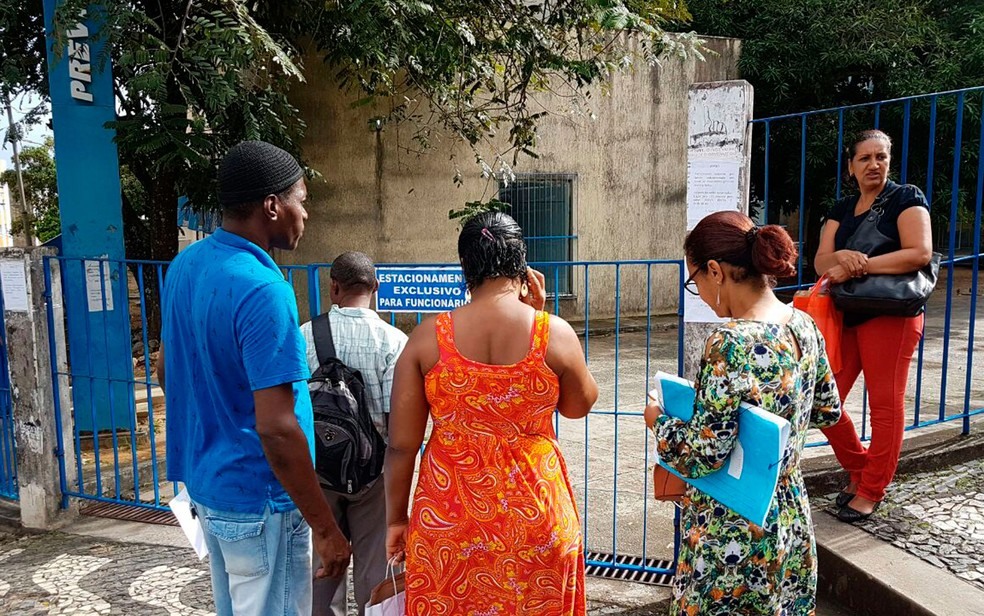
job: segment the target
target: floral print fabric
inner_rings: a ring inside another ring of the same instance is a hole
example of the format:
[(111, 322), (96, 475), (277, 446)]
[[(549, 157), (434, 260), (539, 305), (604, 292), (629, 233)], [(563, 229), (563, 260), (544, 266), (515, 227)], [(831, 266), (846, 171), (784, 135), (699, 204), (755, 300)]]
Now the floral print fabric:
[(433, 429), (422, 459), (409, 525), (406, 550), (406, 614), (461, 616), (525, 615), (578, 616), (585, 615), (584, 564), (580, 526), (566, 467), (551, 423), (559, 394), (559, 380), (545, 363), (550, 315), (538, 311), (531, 334), (531, 351), (525, 359), (511, 366), (486, 365), (463, 357), (455, 346), (451, 313), (441, 314), (436, 322), (440, 359), (424, 380)]
[(693, 418), (688, 423), (662, 414), (656, 426), (658, 456), (688, 477), (701, 477), (722, 468), (736, 442), (739, 405), (744, 400), (787, 419), (792, 425), (775, 496), (764, 527), (753, 524), (703, 493), (690, 488), (683, 502), (680, 552), (671, 615), (702, 616), (733, 615), (808, 616), (815, 614), (816, 556), (809, 502), (798, 463), (810, 427), (829, 427), (837, 422), (841, 413), (837, 389), (828, 364), (821, 335), (810, 317), (796, 310), (787, 325), (737, 320), (718, 328), (708, 339), (696, 383), (697, 394)]

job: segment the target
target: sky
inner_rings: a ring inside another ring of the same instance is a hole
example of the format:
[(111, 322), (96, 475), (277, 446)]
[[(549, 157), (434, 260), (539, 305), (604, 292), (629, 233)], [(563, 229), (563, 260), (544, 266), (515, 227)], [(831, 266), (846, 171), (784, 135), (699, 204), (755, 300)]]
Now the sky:
[[(52, 131), (46, 126), (51, 116), (46, 116), (42, 123), (32, 127), (22, 140), (20, 144), (21, 149), (42, 144), (46, 136), (50, 135)], [(24, 114), (39, 103), (39, 97), (31, 95), (23, 95), (12, 100), (12, 109), (15, 122), (21, 121)], [(13, 169), (12, 159), (13, 155), (12, 145), (4, 141), (0, 150), (0, 160), (6, 161), (8, 168)], [(0, 101), (0, 139), (6, 136), (8, 125), (6, 110)]]

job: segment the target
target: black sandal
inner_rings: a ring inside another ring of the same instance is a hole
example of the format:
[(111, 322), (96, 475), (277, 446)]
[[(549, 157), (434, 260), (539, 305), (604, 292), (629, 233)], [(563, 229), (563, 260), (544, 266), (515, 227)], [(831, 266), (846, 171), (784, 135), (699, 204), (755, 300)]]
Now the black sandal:
[(857, 495), (853, 493), (849, 493), (845, 491), (842, 491), (836, 496), (835, 503), (839, 509), (847, 506), (850, 502)]
[(841, 522), (850, 523), (861, 522), (867, 520), (880, 507), (880, 502), (876, 502), (871, 513), (863, 513), (858, 511), (847, 505), (839, 509), (837, 513), (837, 517)]

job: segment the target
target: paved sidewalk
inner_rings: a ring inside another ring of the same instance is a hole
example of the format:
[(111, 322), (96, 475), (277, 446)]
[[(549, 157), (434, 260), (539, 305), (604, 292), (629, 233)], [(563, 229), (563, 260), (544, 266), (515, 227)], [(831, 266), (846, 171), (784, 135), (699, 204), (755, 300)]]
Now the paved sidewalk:
[[(184, 536), (175, 528), (90, 519), (81, 521), (74, 529), (87, 534), (56, 532), (19, 538), (0, 535), (0, 615), (70, 615), (209, 616), (214, 610), (207, 563), (196, 558), (190, 548), (183, 546)], [(617, 581), (588, 578), (589, 615), (598, 616), (639, 616), (666, 613), (657, 604), (670, 596), (667, 588)], [(133, 542), (122, 542), (107, 537), (128, 538)]]
[[(902, 614), (917, 616), (979, 616), (984, 613), (984, 465), (980, 436), (972, 436), (928, 446), (915, 458), (903, 460), (903, 466), (912, 470), (897, 477), (880, 508), (866, 521), (851, 526), (835, 519), (832, 502), (837, 493), (812, 498), (820, 568), (819, 589), (847, 606), (847, 612), (856, 616), (876, 616)], [(835, 489), (831, 482), (822, 482), (828, 489)]]
[[(872, 517), (856, 526), (983, 590), (984, 586), (984, 458), (940, 470), (900, 477), (889, 487), (886, 499)], [(815, 500), (815, 506), (830, 509), (830, 500), (834, 495)]]

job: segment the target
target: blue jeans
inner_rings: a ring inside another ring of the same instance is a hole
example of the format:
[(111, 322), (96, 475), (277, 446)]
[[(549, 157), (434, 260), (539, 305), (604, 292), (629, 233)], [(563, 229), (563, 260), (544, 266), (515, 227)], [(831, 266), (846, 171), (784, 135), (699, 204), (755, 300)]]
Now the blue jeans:
[(298, 510), (273, 514), (269, 508), (262, 514), (249, 514), (214, 510), (197, 503), (192, 504), (202, 524), (209, 553), (212, 585), (217, 616), (310, 616), (312, 604), (311, 530)]

